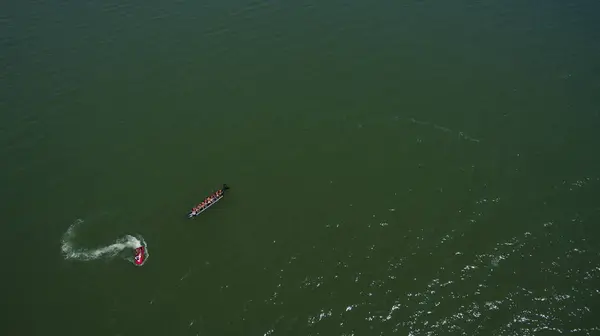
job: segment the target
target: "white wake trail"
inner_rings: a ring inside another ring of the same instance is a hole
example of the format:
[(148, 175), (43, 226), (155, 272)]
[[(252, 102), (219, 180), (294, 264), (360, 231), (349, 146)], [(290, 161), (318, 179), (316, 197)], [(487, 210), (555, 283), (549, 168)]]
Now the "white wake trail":
[[(116, 240), (113, 244), (95, 249), (87, 249), (75, 248), (73, 242), (76, 235), (75, 229), (84, 221), (80, 219), (73, 223), (63, 235), (61, 249), (65, 259), (69, 259), (83, 261), (87, 261), (96, 260), (102, 258), (114, 258), (121, 252), (127, 249), (133, 250), (144, 245), (146, 253), (146, 258), (149, 256), (146, 244), (142, 237), (137, 238), (131, 235), (127, 235)], [(127, 257), (125, 259), (133, 262), (133, 256)]]

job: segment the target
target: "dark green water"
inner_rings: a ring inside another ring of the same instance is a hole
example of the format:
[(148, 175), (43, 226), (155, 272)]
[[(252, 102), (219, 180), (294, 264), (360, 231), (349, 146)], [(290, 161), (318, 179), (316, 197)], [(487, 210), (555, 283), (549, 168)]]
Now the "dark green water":
[[(2, 335), (569, 335), (599, 335), (600, 234), (600, 134), (600, 30), (597, 1), (486, 1), (482, 2), (366, 1), (89, 1), (15, 1), (0, 4), (0, 185), (3, 264)], [(71, 245), (89, 251), (108, 245), (128, 234), (143, 236), (151, 253), (144, 267), (135, 267), (120, 256), (89, 261), (67, 260), (60, 247), (65, 231), (80, 218)], [(223, 201), (193, 221), (185, 219), (188, 209), (224, 182), (233, 188)]]

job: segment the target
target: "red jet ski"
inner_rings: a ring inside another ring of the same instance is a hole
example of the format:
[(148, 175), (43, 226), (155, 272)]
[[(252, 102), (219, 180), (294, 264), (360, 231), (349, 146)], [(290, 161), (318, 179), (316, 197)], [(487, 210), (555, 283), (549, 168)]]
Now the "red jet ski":
[(139, 247), (135, 249), (134, 263), (135, 265), (140, 266), (144, 263), (145, 259), (145, 248), (142, 246)]

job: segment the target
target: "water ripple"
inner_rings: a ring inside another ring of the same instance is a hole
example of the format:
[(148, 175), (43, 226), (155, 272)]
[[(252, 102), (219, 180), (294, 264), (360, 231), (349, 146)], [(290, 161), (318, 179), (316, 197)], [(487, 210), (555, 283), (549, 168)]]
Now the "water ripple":
[[(362, 252), (349, 252), (344, 258), (328, 265), (336, 272), (327, 271), (306, 277), (299, 285), (305, 299), (313, 298), (320, 308), (308, 313), (305, 326), (310, 334), (330, 333), (352, 335), (363, 329), (365, 323), (374, 334), (397, 333), (407, 335), (536, 335), (543, 331), (580, 333), (588, 335), (599, 330), (597, 326), (588, 322), (593, 312), (593, 303), (600, 293), (595, 287), (600, 279), (600, 251), (588, 241), (592, 239), (579, 231), (565, 230), (573, 220), (582, 224), (598, 213), (594, 210), (580, 208), (573, 216), (565, 220), (541, 221), (535, 225), (526, 226), (520, 234), (496, 242), (475, 252), (463, 245), (465, 232), (455, 228), (435, 235), (427, 235), (421, 230), (406, 237), (408, 250), (402, 255), (389, 255), (385, 261), (377, 260), (378, 242), (367, 244)], [(485, 197), (476, 200), (472, 218), (482, 218), (493, 209), (488, 206), (500, 204), (501, 197)], [(266, 302), (286, 307), (295, 301), (280, 301), (279, 296), (290, 297), (285, 293), (295, 289), (279, 285)], [(572, 193), (577, 188), (591, 187), (599, 179), (589, 178), (560, 184), (566, 188), (562, 192)], [(380, 275), (362, 269), (354, 260), (361, 257), (385, 265)], [(436, 269), (430, 277), (425, 277), (419, 266)], [(294, 268), (294, 257), (288, 260), (287, 265)], [(298, 314), (295, 309), (291, 309), (289, 318)], [(277, 327), (270, 329), (267, 333), (277, 333)], [(285, 283), (287, 279), (284, 275), (280, 280)]]

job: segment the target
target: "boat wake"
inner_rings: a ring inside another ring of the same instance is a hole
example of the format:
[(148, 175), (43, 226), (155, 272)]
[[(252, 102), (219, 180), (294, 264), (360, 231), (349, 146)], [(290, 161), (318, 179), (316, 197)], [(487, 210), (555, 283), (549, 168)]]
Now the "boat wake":
[(127, 235), (118, 239), (112, 244), (94, 249), (75, 248), (73, 242), (76, 236), (76, 230), (78, 226), (84, 222), (82, 219), (77, 219), (67, 230), (62, 236), (61, 249), (65, 260), (90, 261), (100, 259), (111, 259), (120, 256), (125, 260), (129, 261), (134, 264), (133, 253), (124, 255), (120, 253), (128, 249), (133, 251), (137, 248), (143, 246), (145, 251), (145, 261), (149, 255), (147, 245), (142, 236), (136, 237), (131, 235)]

